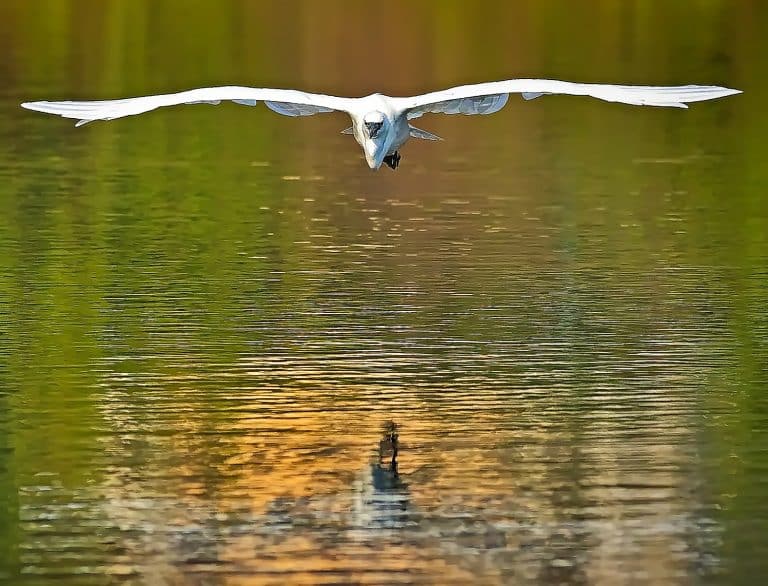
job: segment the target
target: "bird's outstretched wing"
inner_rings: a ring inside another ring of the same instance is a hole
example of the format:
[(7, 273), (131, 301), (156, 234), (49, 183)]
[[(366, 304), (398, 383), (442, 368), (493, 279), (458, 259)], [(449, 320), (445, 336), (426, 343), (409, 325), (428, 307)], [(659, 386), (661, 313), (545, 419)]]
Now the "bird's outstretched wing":
[(738, 90), (717, 86), (644, 86), (576, 83), (563, 81), (538, 79), (517, 79), (462, 86), (412, 97), (393, 99), (397, 107), (407, 112), (409, 120), (427, 113), (464, 114), (490, 114), (498, 111), (505, 105), (510, 93), (520, 93), (524, 99), (529, 100), (547, 94), (565, 94), (590, 96), (607, 101), (631, 104), (687, 108), (686, 103), (719, 98), (742, 92)]
[(253, 106), (262, 100), (273, 111), (289, 116), (307, 116), (322, 112), (347, 111), (355, 100), (351, 99), (292, 90), (230, 86), (201, 88), (177, 93), (100, 101), (49, 101), (25, 102), (21, 106), (28, 109), (79, 120), (77, 126), (96, 120), (107, 120), (144, 113), (165, 106), (200, 103), (217, 104), (222, 101), (231, 101), (245, 105)]

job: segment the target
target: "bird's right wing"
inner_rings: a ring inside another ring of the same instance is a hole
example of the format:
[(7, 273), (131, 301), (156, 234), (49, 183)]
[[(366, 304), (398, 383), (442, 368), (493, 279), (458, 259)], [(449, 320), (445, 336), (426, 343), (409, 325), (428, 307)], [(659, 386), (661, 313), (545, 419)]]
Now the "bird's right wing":
[(96, 120), (109, 120), (143, 113), (165, 106), (200, 103), (217, 104), (223, 101), (231, 101), (245, 105), (254, 106), (260, 101), (264, 101), (268, 108), (278, 113), (289, 116), (306, 116), (324, 112), (341, 111), (347, 112), (353, 105), (354, 99), (305, 92), (294, 90), (232, 86), (201, 88), (176, 93), (100, 101), (49, 101), (27, 102), (20, 105), (27, 109), (79, 120), (77, 126)]
[(646, 86), (578, 83), (543, 79), (515, 79), (510, 80), (467, 85), (407, 98), (393, 98), (395, 105), (411, 119), (419, 117), (426, 113), (465, 114), (490, 114), (498, 111), (506, 104), (509, 93), (520, 93), (524, 99), (529, 100), (547, 94), (564, 94), (590, 96), (603, 100), (630, 104), (687, 108), (686, 103), (708, 100), (741, 93), (737, 90), (718, 86)]

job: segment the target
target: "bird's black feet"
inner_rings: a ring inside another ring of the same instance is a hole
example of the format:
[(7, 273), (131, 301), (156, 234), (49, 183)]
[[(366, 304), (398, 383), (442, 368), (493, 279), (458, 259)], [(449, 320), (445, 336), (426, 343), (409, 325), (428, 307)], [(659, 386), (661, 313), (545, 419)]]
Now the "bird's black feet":
[(392, 169), (396, 169), (399, 165), (400, 159), (401, 161), (401, 156), (398, 151), (384, 157), (383, 161), (386, 165)]

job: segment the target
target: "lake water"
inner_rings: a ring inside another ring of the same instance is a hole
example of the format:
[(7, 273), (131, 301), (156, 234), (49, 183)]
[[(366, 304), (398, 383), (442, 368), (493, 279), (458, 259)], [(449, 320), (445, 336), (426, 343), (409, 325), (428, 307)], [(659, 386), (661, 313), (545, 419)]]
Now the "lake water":
[[(587, 8), (551, 1), (477, 11), (465, 4), (392, 2), (375, 7), (336, 2), (299, 4), (148, 2), (41, 2), (3, 2), (0, 16), (0, 411), (0, 580), (13, 584), (748, 584), (768, 570), (768, 179), (764, 71), (766, 7), (758, 2), (594, 3)], [(111, 98), (223, 83), (291, 87), (345, 95), (418, 93), (451, 85), (512, 77), (543, 77), (636, 83), (719, 83), (745, 89), (746, 94), (681, 110), (631, 107), (572, 97), (547, 97), (529, 103), (512, 96), (505, 110), (491, 117), (423, 117), (421, 126), (446, 138), (442, 143), (410, 142), (398, 170), (369, 171), (340, 114), (290, 120), (261, 108), (188, 106), (74, 130), (70, 122), (18, 109), (22, 99)], [(400, 442), (396, 470), (377, 454), (388, 422), (396, 422)], [(409, 16), (387, 30), (394, 13)]]

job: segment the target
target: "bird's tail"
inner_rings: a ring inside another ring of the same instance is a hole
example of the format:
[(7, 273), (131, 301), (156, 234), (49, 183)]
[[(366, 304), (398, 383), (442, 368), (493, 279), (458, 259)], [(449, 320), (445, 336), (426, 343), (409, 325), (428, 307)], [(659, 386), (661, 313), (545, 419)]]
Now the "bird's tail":
[(444, 139), (436, 135), (421, 129), (411, 126), (409, 126), (410, 134), (411, 137), (427, 140), (436, 141), (440, 141)]

